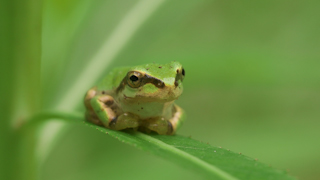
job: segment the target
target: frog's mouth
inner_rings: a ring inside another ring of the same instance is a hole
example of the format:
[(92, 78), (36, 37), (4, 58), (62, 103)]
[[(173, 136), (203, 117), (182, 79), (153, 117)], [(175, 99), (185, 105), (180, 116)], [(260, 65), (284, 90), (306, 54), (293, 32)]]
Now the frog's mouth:
[(123, 95), (124, 99), (133, 99), (133, 97), (129, 97), (124, 94)]
[(125, 90), (121, 92), (120, 93), (124, 100), (128, 101), (132, 101), (151, 102), (151, 101), (164, 102), (162, 103), (173, 101), (177, 99), (181, 95), (182, 91), (183, 90), (179, 89), (183, 87), (175, 88), (171, 86), (172, 87), (165, 87), (157, 90), (153, 92), (146, 92), (148, 93), (141, 91), (138, 90), (131, 94), (130, 91)]

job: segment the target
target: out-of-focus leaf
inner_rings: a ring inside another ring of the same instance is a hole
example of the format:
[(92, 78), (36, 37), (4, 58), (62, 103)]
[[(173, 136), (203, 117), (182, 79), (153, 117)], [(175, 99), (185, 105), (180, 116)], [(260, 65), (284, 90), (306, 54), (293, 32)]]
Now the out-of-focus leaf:
[(94, 2), (85, 0), (74, 1), (64, 1), (46, 0), (44, 4), (44, 14), (43, 12), (44, 19), (42, 27), (42, 59), (41, 70), (42, 75), (41, 79), (43, 102), (43, 107), (51, 107), (55, 101), (60, 84), (64, 81), (67, 72), (69, 61), (72, 60), (68, 57), (72, 49), (73, 43), (86, 20), (84, 17), (88, 15), (88, 11), (92, 10)]

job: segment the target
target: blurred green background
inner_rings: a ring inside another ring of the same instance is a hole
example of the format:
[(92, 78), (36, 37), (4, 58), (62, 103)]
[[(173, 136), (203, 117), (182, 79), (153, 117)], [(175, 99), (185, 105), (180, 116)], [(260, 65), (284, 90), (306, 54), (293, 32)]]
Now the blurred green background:
[[(186, 71), (186, 77), (184, 81), (184, 92), (177, 102), (187, 112), (187, 121), (177, 133), (199, 140), (256, 158), (276, 168), (288, 170), (290, 174), (302, 179), (318, 179), (320, 162), (320, 109), (320, 52), (320, 1), (291, 1), (287, 0), (253, 1), (234, 1), (188, 0), (184, 1), (163, 1), (137, 30), (106, 68), (105, 72), (117, 66), (130, 66), (153, 62), (164, 63), (176, 60), (182, 63)], [(96, 1), (80, 0), (47, 0), (43, 2), (41, 75), (42, 81), (42, 103), (44, 109), (49, 109), (59, 102), (62, 96), (90, 63), (92, 57), (122, 21), (125, 16), (139, 1), (100, 0)], [(169, 162), (131, 147), (103, 134), (86, 127), (73, 126), (64, 134), (42, 166), (40, 178), (45, 180), (124, 179), (198, 179), (199, 175)], [(89, 87), (95, 82), (85, 82)], [(83, 106), (79, 104), (79, 111), (84, 110)]]

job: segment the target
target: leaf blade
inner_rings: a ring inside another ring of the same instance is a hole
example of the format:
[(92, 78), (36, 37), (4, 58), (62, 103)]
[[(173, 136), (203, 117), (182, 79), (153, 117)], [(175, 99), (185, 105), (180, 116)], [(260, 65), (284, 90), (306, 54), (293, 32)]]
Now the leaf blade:
[(137, 133), (136, 137), (137, 136), (150, 142), (154, 143), (154, 144), (162, 147), (162, 149), (169, 151), (170, 151), (174, 154), (178, 155), (184, 158), (188, 159), (195, 164), (197, 164), (197, 165), (210, 173), (217, 175), (217, 176), (222, 178), (225, 179), (234, 180), (238, 179), (236, 178), (217, 167), (204, 161), (203, 161), (195, 156), (192, 155), (180, 149), (163, 142), (163, 141), (141, 133)]
[(187, 137), (177, 135), (173, 136), (154, 135), (147, 135), (139, 132), (129, 131), (116, 131), (97, 126), (84, 121), (83, 123), (86, 125), (96, 129), (101, 132), (112, 136), (122, 142), (132, 145), (137, 148), (167, 159), (185, 167), (197, 171), (206, 177), (230, 180), (239, 179), (248, 179), (246, 180), (255, 179), (282, 179), (296, 179), (288, 175), (283, 171), (278, 170), (271, 167), (246, 156), (219, 147), (215, 147), (208, 144), (197, 141)]
[(241, 154), (242, 153), (236, 153), (221, 147), (216, 147), (209, 144), (179, 135), (169, 136), (154, 134), (146, 134), (132, 130), (120, 131), (111, 130), (85, 121), (83, 113), (78, 113), (50, 112), (43, 112), (29, 120), (29, 125), (41, 123), (45, 120), (55, 119), (62, 120), (69, 123), (79, 123), (95, 129), (105, 134), (112, 136), (120, 141), (131, 145), (137, 148), (151, 153), (171, 161), (186, 168), (196, 171), (207, 178), (211, 178), (230, 180), (242, 179), (251, 180), (259, 179), (260, 180), (275, 180), (279, 179), (284, 180), (292, 180), (296, 179), (283, 171), (275, 169), (254, 159)]

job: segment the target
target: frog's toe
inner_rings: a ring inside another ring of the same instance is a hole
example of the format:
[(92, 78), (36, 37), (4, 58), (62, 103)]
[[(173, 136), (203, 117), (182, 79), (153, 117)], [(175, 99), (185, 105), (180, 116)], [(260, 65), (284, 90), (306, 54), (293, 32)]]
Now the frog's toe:
[(110, 121), (109, 126), (110, 127), (112, 127), (110, 128), (114, 127), (117, 122), (117, 117), (115, 117)]

